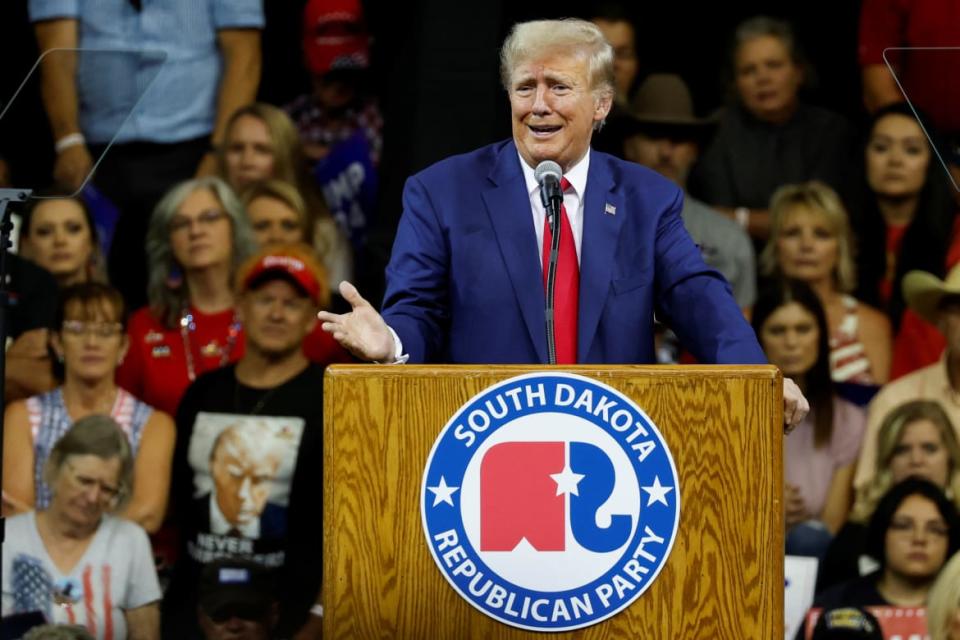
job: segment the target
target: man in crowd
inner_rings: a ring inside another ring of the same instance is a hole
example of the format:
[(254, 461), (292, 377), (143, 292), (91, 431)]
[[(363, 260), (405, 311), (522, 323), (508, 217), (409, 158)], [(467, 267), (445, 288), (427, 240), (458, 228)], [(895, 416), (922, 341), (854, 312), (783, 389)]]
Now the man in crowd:
[(322, 366), (310, 363), (303, 354), (302, 342), (316, 324), (316, 313), (328, 300), (326, 277), (309, 247), (302, 245), (281, 245), (265, 248), (242, 265), (237, 274), (238, 310), (245, 328), (246, 349), (239, 363), (201, 375), (186, 391), (177, 414), (178, 444), (174, 462), (174, 503), (183, 541), (181, 552), (164, 604), (164, 628), (171, 637), (195, 632), (196, 586), (203, 566), (228, 554), (240, 556), (268, 567), (276, 581), (279, 605), (278, 637), (289, 637), (300, 629), (321, 627), (317, 602), (321, 579), (322, 495)]
[(876, 470), (877, 438), (881, 424), (892, 409), (904, 403), (915, 400), (934, 400), (940, 403), (956, 429), (960, 430), (960, 265), (953, 267), (944, 281), (929, 273), (918, 271), (909, 272), (902, 280), (906, 305), (921, 317), (937, 327), (946, 340), (946, 349), (939, 362), (925, 367), (885, 385), (869, 404), (867, 427), (863, 440), (854, 483), (855, 488), (861, 488), (869, 482)]
[[(196, 0), (85, 2), (74, 0), (29, 0), (29, 10), (41, 51), (57, 50), (42, 58), (42, 96), (57, 149), (53, 177), (68, 188), (79, 189), (92, 169), (94, 161), (116, 135), (115, 143), (97, 169), (95, 185), (121, 210), (107, 266), (111, 281), (122, 293), (132, 309), (145, 303), (147, 273), (142, 250), (152, 207), (171, 186), (194, 175), (214, 172), (213, 149), (222, 142), (228, 118), (237, 108), (255, 99), (261, 69), (260, 30), (264, 24), (261, 0)], [(135, 110), (124, 126), (125, 119), (136, 103)], [(74, 52), (76, 48), (102, 51)]]
[[(563, 172), (554, 317), (556, 363), (648, 363), (654, 361), (653, 312), (665, 317), (694, 357), (704, 363), (763, 363), (765, 357), (721, 275), (706, 265), (682, 224), (682, 190), (644, 167), (589, 150), (592, 133), (605, 121), (614, 99), (613, 52), (596, 25), (578, 20), (524, 22), (515, 26), (501, 50), (501, 75), (511, 103), (513, 139), (442, 161), (409, 179), (403, 196), (404, 209), (387, 272), (387, 287), (382, 318), (348, 282), (340, 290), (354, 310), (346, 314), (320, 313), (323, 328), (361, 359), (384, 362), (548, 363), (544, 270), (552, 238), (534, 169), (543, 161), (557, 162)], [(784, 380), (785, 422), (795, 425), (807, 411), (806, 401), (792, 381)]]
[[(624, 131), (628, 133), (623, 145), (625, 158), (654, 170), (685, 190), (690, 170), (698, 158), (700, 146), (713, 130), (715, 122), (709, 118), (698, 118), (695, 114), (691, 95), (686, 84), (679, 76), (670, 74), (653, 74), (647, 78), (639, 88), (625, 116)], [(731, 285), (735, 299), (741, 308), (750, 309), (756, 299), (756, 275), (754, 251), (748, 236), (738, 224), (691, 196), (685, 191), (681, 214), (685, 227), (700, 250), (705, 262), (722, 273)]]

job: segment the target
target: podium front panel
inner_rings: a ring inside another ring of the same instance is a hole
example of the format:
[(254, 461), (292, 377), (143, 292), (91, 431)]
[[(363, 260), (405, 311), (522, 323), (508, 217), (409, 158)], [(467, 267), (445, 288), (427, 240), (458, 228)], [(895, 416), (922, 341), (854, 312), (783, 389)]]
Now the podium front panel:
[(645, 592), (622, 612), (602, 622), (574, 631), (547, 634), (512, 627), (487, 616), (460, 597), (438, 568), (425, 538), (421, 510), (421, 488), (427, 459), (441, 430), (462, 405), (484, 389), (520, 374), (558, 372), (560, 368), (521, 366), (473, 366), (345, 365), (328, 368), (324, 393), (324, 633), (327, 638), (430, 638), (503, 639), (545, 637), (596, 639), (617, 638), (670, 639), (770, 639), (783, 637), (782, 378), (773, 366), (667, 366), (565, 367), (561, 370), (592, 378), (629, 396), (655, 423), (674, 457), (682, 498), (678, 532), (664, 568)]

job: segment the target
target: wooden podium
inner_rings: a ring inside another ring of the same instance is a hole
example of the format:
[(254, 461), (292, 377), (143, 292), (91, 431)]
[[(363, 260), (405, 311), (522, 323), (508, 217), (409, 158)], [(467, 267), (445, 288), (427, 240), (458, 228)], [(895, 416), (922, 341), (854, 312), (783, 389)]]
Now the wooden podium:
[(783, 637), (782, 381), (773, 366), (578, 366), (561, 368), (615, 388), (638, 404), (658, 427), (672, 453), (680, 481), (681, 509), (675, 544), (658, 579), (628, 608), (599, 624), (569, 632), (544, 634), (511, 627), (484, 615), (459, 596), (438, 568), (425, 538), (420, 505), (424, 468), (433, 444), (446, 423), (464, 403), (489, 386), (520, 374), (562, 370), (535, 366), (399, 366), (351, 365), (328, 368), (324, 394), (324, 638), (446, 639), (463, 638), (507, 639), (528, 637), (770, 640)]

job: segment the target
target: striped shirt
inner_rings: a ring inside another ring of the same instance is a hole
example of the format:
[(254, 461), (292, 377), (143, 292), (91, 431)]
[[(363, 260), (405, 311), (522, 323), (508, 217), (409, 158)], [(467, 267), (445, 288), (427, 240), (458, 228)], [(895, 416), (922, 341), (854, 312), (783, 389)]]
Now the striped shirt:
[[(50, 487), (43, 481), (43, 469), (56, 442), (69, 430), (73, 423), (63, 399), (62, 386), (52, 391), (28, 398), (26, 402), (34, 448), (34, 464), (35, 508), (40, 511), (48, 506), (52, 497)], [(139, 448), (143, 428), (153, 412), (153, 408), (139, 400), (122, 388), (118, 388), (116, 398), (110, 414), (127, 436), (131, 449), (131, 453), (135, 457)]]

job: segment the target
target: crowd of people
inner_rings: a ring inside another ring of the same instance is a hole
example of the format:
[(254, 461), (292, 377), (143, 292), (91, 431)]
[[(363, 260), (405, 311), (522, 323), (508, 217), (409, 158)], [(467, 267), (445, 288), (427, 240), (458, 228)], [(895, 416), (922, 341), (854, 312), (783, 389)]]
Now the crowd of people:
[[(308, 0), (303, 16), (303, 52), (311, 90), (286, 106), (256, 102), (264, 15), (260, 0), (217, 0), (158, 3), (71, 3), (30, 0), (30, 14), (40, 47), (68, 49), (41, 62), (44, 102), (58, 152), (50, 182), (20, 213), (18, 251), (12, 260), (3, 465), (3, 511), (10, 517), (3, 549), (3, 616), (39, 611), (52, 623), (80, 625), (97, 638), (220, 637), (317, 637), (323, 614), (321, 587), (322, 406), (318, 401), (325, 366), (354, 356), (322, 327), (317, 313), (349, 310), (360, 298), (348, 281), (361, 260), (376, 193), (384, 123), (368, 81), (370, 43), (359, 0)], [(895, 60), (899, 84), (876, 53), (886, 47), (957, 44), (915, 40), (941, 19), (922, 10), (892, 10), (894, 0), (864, 0), (860, 28), (865, 117), (842, 116), (805, 101), (804, 87), (814, 73), (789, 22), (763, 16), (747, 19), (731, 34), (729, 103), (712, 115), (696, 109), (687, 83), (675, 73), (640, 73), (635, 24), (613, 6), (588, 16), (612, 46), (616, 98), (593, 147), (662, 175), (683, 192), (682, 222), (707, 265), (720, 273), (769, 362), (798, 384), (812, 410), (784, 442), (785, 553), (818, 558), (817, 607), (926, 606), (933, 640), (960, 640), (960, 330), (960, 193), (951, 174), (960, 175), (960, 103), (960, 92), (937, 90), (934, 76), (905, 49)], [(118, 56), (107, 73), (90, 67), (105, 60), (69, 50), (115, 48), (146, 43), (166, 49), (168, 58), (160, 75), (143, 56)], [(648, 348), (660, 363), (690, 362), (697, 353), (665, 319)], [(398, 353), (430, 353), (401, 330), (393, 333)], [(150, 87), (139, 101), (101, 80)], [(840, 617), (824, 615), (818, 628)]]

